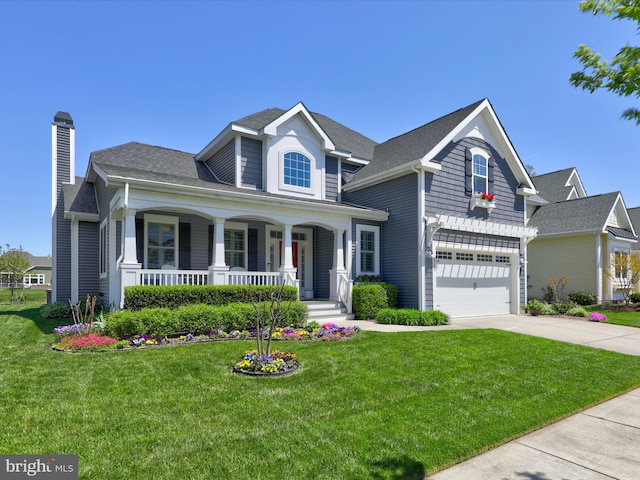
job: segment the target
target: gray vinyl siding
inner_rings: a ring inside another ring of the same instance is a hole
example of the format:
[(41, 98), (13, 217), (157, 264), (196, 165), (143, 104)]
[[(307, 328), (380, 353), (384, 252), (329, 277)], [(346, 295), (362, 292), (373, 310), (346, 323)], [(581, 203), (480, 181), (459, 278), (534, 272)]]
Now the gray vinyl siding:
[(329, 156), (326, 157), (325, 172), (325, 196), (326, 200), (333, 201), (338, 201), (338, 172), (339, 162), (337, 158)]
[[(434, 174), (426, 174), (426, 184), (425, 213), (444, 213), (489, 220), (490, 221), (524, 224), (524, 198), (516, 193), (519, 183), (507, 163), (490, 144), (480, 139), (467, 137), (456, 143), (451, 144), (445, 148), (435, 157), (434, 162), (442, 164), (442, 170)], [(495, 194), (495, 207), (490, 214), (484, 208), (469, 209), (470, 198), (465, 193), (465, 149), (473, 147), (484, 148), (494, 159), (494, 174), (493, 191), (489, 192)]]
[(55, 297), (58, 302), (67, 302), (71, 297), (71, 244), (70, 221), (64, 218), (64, 203), (62, 193), (62, 183), (67, 183), (71, 181), (71, 176), (76, 174), (70, 171), (71, 158), (70, 153), (70, 129), (56, 124), (56, 155), (57, 159), (56, 168), (57, 182), (56, 186), (57, 198), (55, 210), (55, 220), (54, 225), (55, 229), (56, 247), (53, 260), (55, 264), (56, 277), (53, 281), (53, 285)]
[[(102, 278), (96, 273), (99, 292), (104, 293), (104, 298), (110, 302), (115, 300), (111, 296), (109, 285), (109, 279), (110, 265), (115, 263), (120, 254), (121, 242), (121, 230), (122, 232), (121, 222), (117, 222), (120, 226), (120, 230), (116, 229), (116, 258), (110, 258), (110, 243), (111, 238), (110, 231), (111, 226), (109, 220), (106, 223), (106, 232), (107, 244), (106, 248), (107, 260), (107, 276)], [(99, 225), (109, 213), (109, 206), (110, 202), (116, 193), (118, 189), (108, 188), (102, 179), (98, 177), (94, 184), (99, 212), (99, 221), (96, 227), (99, 234)], [(98, 255), (99, 243), (99, 236), (96, 245), (95, 255)], [(85, 288), (81, 279), (79, 285), (80, 291)], [(118, 292), (114, 292), (114, 297), (118, 296)]]
[(79, 222), (78, 227), (78, 287), (79, 300), (89, 295), (96, 295), (99, 293), (98, 282), (98, 224), (94, 222)]
[[(418, 277), (419, 273), (418, 238), (420, 222), (418, 215), (418, 178), (416, 174), (409, 174), (375, 186), (353, 192), (344, 192), (343, 197), (344, 201), (388, 211), (389, 219), (381, 224), (380, 235), (380, 244), (381, 274), (386, 282), (397, 285), (399, 289), (398, 303), (402, 308), (419, 308), (419, 292)], [(354, 245), (356, 241), (356, 225), (352, 228)], [(354, 250), (353, 264), (354, 276), (356, 262)]]
[(248, 229), (252, 229), (256, 230), (256, 259), (255, 264), (257, 267), (257, 271), (267, 271), (266, 265), (267, 261), (266, 256), (266, 238), (265, 233), (266, 227), (266, 223), (261, 222), (250, 221), (248, 224)]
[(262, 174), (263, 170), (262, 149), (262, 141), (243, 137), (241, 139), (241, 187), (254, 188), (259, 190), (263, 190), (263, 185)]
[(210, 158), (205, 163), (212, 171), (219, 181), (235, 185), (235, 168), (236, 164), (235, 153), (235, 141), (233, 138)]
[(314, 264), (313, 268), (314, 276), (314, 294), (315, 298), (326, 299), (330, 298), (330, 278), (329, 271), (333, 266), (333, 256), (334, 236), (333, 232), (317, 226), (314, 230)]

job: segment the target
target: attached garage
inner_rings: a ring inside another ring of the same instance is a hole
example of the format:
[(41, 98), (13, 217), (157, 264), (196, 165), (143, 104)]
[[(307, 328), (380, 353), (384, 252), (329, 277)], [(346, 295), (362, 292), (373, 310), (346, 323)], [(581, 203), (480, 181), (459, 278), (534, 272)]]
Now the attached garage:
[(452, 317), (464, 317), (494, 315), (513, 313), (511, 307), (513, 295), (517, 293), (512, 271), (512, 260), (509, 255), (481, 252), (483, 253), (448, 250), (441, 250), (436, 252), (435, 266), (434, 308), (446, 313)]

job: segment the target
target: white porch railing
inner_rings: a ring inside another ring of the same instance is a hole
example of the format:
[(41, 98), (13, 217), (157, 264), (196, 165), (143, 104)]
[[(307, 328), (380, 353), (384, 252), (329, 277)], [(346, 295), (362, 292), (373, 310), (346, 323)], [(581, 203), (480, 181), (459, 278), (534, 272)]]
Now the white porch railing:
[(337, 275), (338, 287), (338, 298), (340, 302), (342, 302), (346, 309), (347, 313), (352, 313), (352, 301), (353, 281), (349, 279), (347, 274), (341, 273)]
[(209, 272), (206, 270), (156, 270), (144, 269), (140, 271), (140, 285), (204, 285), (208, 284), (208, 280)]
[(242, 271), (229, 271), (224, 273), (225, 281), (226, 285), (277, 285), (281, 283), (280, 280), (281, 276), (280, 272), (264, 272)]

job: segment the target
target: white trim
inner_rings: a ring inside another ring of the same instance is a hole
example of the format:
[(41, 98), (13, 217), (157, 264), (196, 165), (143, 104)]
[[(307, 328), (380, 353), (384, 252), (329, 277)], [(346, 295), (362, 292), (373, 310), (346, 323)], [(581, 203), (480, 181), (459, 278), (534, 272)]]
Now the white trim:
[(256, 130), (232, 123), (231, 123), (224, 129), (195, 156), (196, 161), (202, 161), (210, 157), (218, 149), (215, 147), (226, 145), (226, 137), (233, 133), (237, 133), (244, 134), (256, 137), (260, 135), (260, 132)]
[[(365, 275), (380, 275), (380, 227), (375, 225), (357, 224), (356, 229), (356, 276)], [(361, 266), (361, 244), (360, 240), (362, 231), (370, 232), (374, 232), (374, 271), (362, 271)]]
[(399, 176), (404, 172), (408, 173), (416, 170), (414, 169), (419, 168), (426, 172), (435, 173), (442, 170), (442, 165), (438, 163), (427, 161), (418, 160), (410, 164), (404, 164), (368, 177), (360, 180), (354, 180), (342, 186), (344, 191), (353, 191), (371, 186)]
[[(108, 302), (117, 305), (116, 299), (119, 299), (121, 295), (119, 287), (118, 267), (122, 259), (124, 227), (124, 221), (121, 222), (121, 236), (119, 240), (117, 237), (117, 220), (113, 218), (112, 214), (110, 212), (109, 219), (109, 240), (108, 263), (108, 277), (109, 295)], [(118, 241), (121, 246), (121, 254), (120, 258), (116, 259), (117, 245)]]
[[(280, 190), (294, 192), (316, 197), (317, 191), (316, 185), (314, 185), (314, 173), (317, 164), (315, 157), (300, 145), (298, 148), (289, 148), (278, 152), (278, 185)], [(285, 183), (284, 178), (284, 156), (291, 153), (297, 153), (309, 160), (309, 187), (302, 187)]]
[(74, 303), (78, 302), (79, 294), (79, 241), (79, 221), (75, 218), (71, 220), (71, 249), (70, 253), (71, 261), (71, 301)]
[[(473, 147), (469, 149), (471, 157), (472, 190), (472, 197), (479, 193), (485, 192), (486, 193), (494, 193), (489, 191), (489, 161), (490, 157), (491, 157), (487, 151), (481, 148), (477, 147)], [(478, 155), (483, 158), (485, 162), (485, 166), (486, 174), (484, 175), (476, 174), (475, 171), (474, 156)], [(485, 188), (482, 190), (475, 190), (475, 179), (476, 177), (484, 179), (485, 184)]]
[(442, 214), (436, 214), (424, 217), (428, 224), (434, 225), (438, 225), (438, 228), (478, 233), (492, 235), (531, 239), (537, 236), (537, 227), (529, 227), (521, 225), (501, 223), (471, 218)]
[(425, 279), (426, 275), (426, 246), (425, 242), (426, 238), (426, 228), (424, 220), (426, 188), (425, 185), (425, 173), (421, 170), (417, 171), (418, 195), (418, 232), (419, 259), (418, 278), (418, 289), (419, 295), (418, 304), (421, 311), (427, 310), (426, 303), (426, 283)]
[(238, 133), (235, 137), (235, 146), (234, 144), (235, 152), (235, 185), (238, 189), (242, 187), (242, 172), (241, 137)]
[[(108, 275), (111, 256), (109, 254), (110, 236), (110, 232), (107, 226), (108, 222), (108, 218), (106, 218), (99, 224), (98, 233), (98, 270), (100, 279), (106, 278)], [(104, 271), (102, 268), (104, 262)]]
[(69, 183), (73, 185), (75, 184), (76, 175), (75, 174), (75, 128), (69, 128), (70, 132), (69, 140), (70, 144), (70, 156), (69, 177), (70, 175)]
[(144, 241), (143, 264), (143, 269), (148, 269), (148, 224), (153, 223), (166, 224), (174, 226), (174, 256), (175, 268), (178, 269), (179, 265), (179, 217), (175, 216), (168, 216), (144, 213), (143, 218), (144, 216)]
[(315, 120), (301, 101), (299, 103), (274, 120), (263, 128), (264, 134), (274, 137), (277, 135), (277, 128), (296, 115), (301, 114), (304, 118), (315, 131), (322, 141), (322, 149), (324, 150), (333, 151), (337, 149), (329, 137), (319, 124)]
[(603, 276), (602, 253), (602, 246), (601, 235), (600, 231), (595, 233), (596, 255), (596, 290), (597, 302), (599, 303), (603, 301)]
[[(364, 207), (359, 208), (343, 204), (333, 204), (329, 206), (325, 203), (287, 197), (280, 198), (276, 195), (264, 195), (243, 189), (243, 191), (224, 191), (210, 188), (196, 187), (190, 187), (157, 181), (153, 181), (114, 176), (111, 180), (119, 180), (123, 186), (126, 181), (137, 188), (138, 192), (146, 190), (156, 194), (160, 191), (165, 195), (170, 194), (189, 195), (206, 199), (207, 203), (218, 201), (246, 202), (248, 208), (250, 204), (259, 207), (269, 206), (270, 209), (285, 207), (289, 210), (294, 210), (303, 216), (313, 213), (320, 213), (325, 214), (329, 212), (338, 215), (349, 215), (362, 219), (383, 221), (388, 219), (389, 213)], [(189, 209), (192, 205), (186, 200), (183, 205)], [(116, 189), (118, 185), (114, 182), (111, 187)]]

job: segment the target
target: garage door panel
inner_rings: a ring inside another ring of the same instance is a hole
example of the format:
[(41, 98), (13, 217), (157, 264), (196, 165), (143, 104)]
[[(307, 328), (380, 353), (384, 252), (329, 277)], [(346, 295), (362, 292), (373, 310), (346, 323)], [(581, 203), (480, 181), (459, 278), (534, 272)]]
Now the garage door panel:
[(483, 261), (475, 261), (439, 260), (436, 266), (436, 279), (434, 291), (435, 308), (443, 311), (453, 317), (476, 316), (510, 313), (511, 264), (499, 263)]

